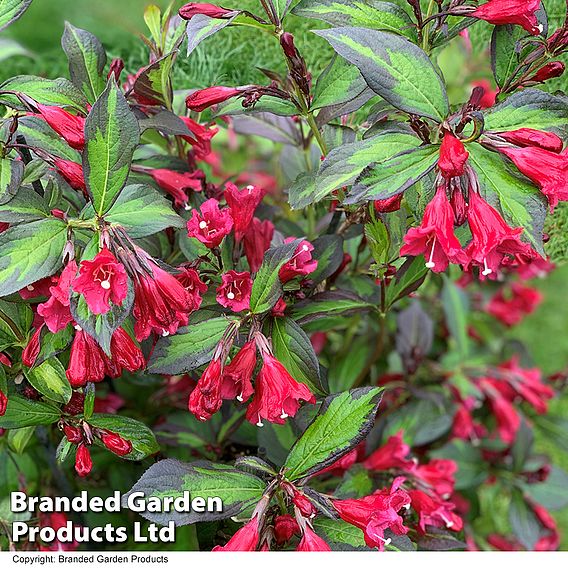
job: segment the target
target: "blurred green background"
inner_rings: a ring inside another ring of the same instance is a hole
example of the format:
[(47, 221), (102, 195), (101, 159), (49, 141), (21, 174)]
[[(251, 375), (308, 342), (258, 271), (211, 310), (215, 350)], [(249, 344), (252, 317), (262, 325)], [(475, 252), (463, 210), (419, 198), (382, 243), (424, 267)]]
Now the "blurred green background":
[[(121, 57), (125, 60), (128, 72), (132, 73), (147, 63), (147, 51), (137, 36), (146, 32), (143, 17), (144, 8), (152, 3), (164, 8), (169, 4), (169, 0), (34, 0), (27, 13), (17, 22), (1, 34), (1, 39), (15, 40), (26, 52), (4, 58), (0, 49), (0, 82), (19, 73), (50, 77), (67, 76), (67, 63), (59, 45), (65, 19), (78, 27), (87, 29), (99, 37), (105, 46), (110, 57)], [(179, 89), (200, 88), (214, 84), (238, 85), (265, 81), (257, 67), (284, 70), (284, 65), (271, 37), (248, 30), (225, 30), (203, 43), (190, 58), (180, 57), (176, 68), (175, 87)], [(565, 300), (568, 269), (566, 264), (536, 284), (545, 294), (544, 304), (520, 325), (509, 332), (511, 336), (525, 342), (534, 361), (547, 375), (568, 368), (568, 305)], [(454, 103), (466, 100), (472, 79), (491, 78), (487, 50), (492, 27), (478, 22), (470, 31), (474, 46), (474, 53), (467, 53), (459, 40), (438, 54), (438, 61), (449, 83), (450, 96)], [(305, 55), (311, 72), (316, 76), (329, 61), (330, 52), (328, 44), (309, 31), (323, 26), (315, 21), (290, 17), (286, 22), (287, 29), (295, 34), (297, 44)], [(558, 208), (547, 229), (553, 237), (549, 251), (556, 261), (568, 257), (568, 203)], [(565, 0), (544, 0), (552, 27), (561, 24), (565, 14)], [(227, 0), (219, 3), (230, 8), (248, 9), (260, 13), (258, 0)], [(555, 462), (568, 470), (568, 456), (550, 447), (550, 443), (541, 437), (538, 441), (538, 448), (553, 452)], [(561, 524), (564, 549), (568, 549), (568, 511), (556, 515)], [(549, 90), (568, 89), (567, 74), (545, 86)], [(568, 416), (568, 400), (555, 401), (553, 408), (554, 414)], [(179, 1), (174, 3), (176, 8), (184, 3)], [(485, 49), (475, 49), (476, 43)]]

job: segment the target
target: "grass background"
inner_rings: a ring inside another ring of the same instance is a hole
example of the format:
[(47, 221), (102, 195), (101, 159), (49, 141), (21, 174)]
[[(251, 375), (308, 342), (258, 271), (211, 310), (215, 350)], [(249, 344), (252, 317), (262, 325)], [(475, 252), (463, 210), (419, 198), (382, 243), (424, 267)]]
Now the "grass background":
[[(99, 37), (107, 49), (109, 57), (123, 57), (130, 73), (147, 63), (147, 54), (137, 35), (146, 31), (142, 13), (150, 1), (137, 0), (35, 0), (29, 10), (18, 22), (2, 33), (2, 37), (14, 39), (29, 52), (30, 56), (16, 55), (0, 62), (0, 81), (19, 74), (30, 74), (48, 77), (67, 76), (67, 62), (59, 46), (65, 20), (90, 31)], [(181, 89), (200, 88), (215, 84), (239, 85), (266, 81), (257, 67), (284, 71), (284, 65), (278, 50), (274, 50), (274, 38), (247, 29), (241, 30), (231, 29), (205, 41), (190, 58), (180, 57), (176, 68), (175, 87)], [(568, 280), (568, 266), (563, 266), (537, 284), (546, 297), (543, 305), (509, 334), (522, 341), (527, 345), (534, 362), (548, 374), (568, 368), (568, 304), (565, 299), (565, 291)], [(475, 78), (489, 77), (488, 52), (479, 50), (470, 55), (454, 45), (439, 55), (439, 63), (449, 81), (450, 96), (455, 103), (464, 100), (469, 89), (468, 81)], [(292, 16), (285, 21), (287, 29), (293, 32), (314, 76), (328, 63), (330, 52), (328, 44), (309, 31), (322, 26), (313, 20), (301, 20)], [(564, 204), (549, 222), (548, 231), (552, 236), (549, 252), (556, 260), (568, 257), (568, 204)], [(544, 0), (551, 22), (555, 25), (564, 20), (565, 0)], [(247, 9), (260, 13), (258, 0), (227, 0), (222, 2), (225, 7)], [(568, 470), (568, 456), (550, 448), (546, 439), (538, 439), (538, 447), (543, 450), (551, 450), (557, 464)], [(481, 23), (471, 29), (472, 38), (482, 40), (479, 45), (488, 45), (491, 28)], [(568, 549), (568, 511), (556, 515), (561, 524), (564, 549)], [(568, 399), (555, 401), (552, 409), (555, 414), (568, 415)], [(568, 89), (567, 75), (546, 86), (551, 90)], [(168, 0), (153, 0), (162, 8), (168, 5)]]

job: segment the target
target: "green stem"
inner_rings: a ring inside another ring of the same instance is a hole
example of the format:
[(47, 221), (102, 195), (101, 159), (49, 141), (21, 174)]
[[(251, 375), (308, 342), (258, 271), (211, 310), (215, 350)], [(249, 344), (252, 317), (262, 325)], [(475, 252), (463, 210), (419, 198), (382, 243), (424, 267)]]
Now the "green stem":
[(327, 147), (320, 130), (319, 130), (312, 112), (308, 111), (306, 115), (306, 119), (322, 153), (325, 157), (327, 155), (328, 151)]
[[(423, 30), (423, 34), (422, 45), (423, 50), (427, 52), (429, 51), (430, 31), (431, 24), (428, 22), (425, 26)], [(434, 9), (436, 3), (435, 0), (430, 0), (427, 10), (426, 16), (425, 20), (428, 20), (433, 13)]]

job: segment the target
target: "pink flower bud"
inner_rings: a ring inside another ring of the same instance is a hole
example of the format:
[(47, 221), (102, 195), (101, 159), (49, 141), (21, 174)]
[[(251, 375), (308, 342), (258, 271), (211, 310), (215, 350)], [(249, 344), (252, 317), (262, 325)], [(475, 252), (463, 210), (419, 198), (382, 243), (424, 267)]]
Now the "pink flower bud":
[(75, 463), (75, 469), (77, 473), (80, 477), (85, 477), (91, 472), (93, 465), (89, 449), (85, 444), (81, 443), (77, 449)]
[(108, 431), (101, 434), (101, 440), (105, 447), (114, 453), (120, 456), (124, 456), (132, 452), (133, 447), (131, 442), (122, 438), (119, 434)]

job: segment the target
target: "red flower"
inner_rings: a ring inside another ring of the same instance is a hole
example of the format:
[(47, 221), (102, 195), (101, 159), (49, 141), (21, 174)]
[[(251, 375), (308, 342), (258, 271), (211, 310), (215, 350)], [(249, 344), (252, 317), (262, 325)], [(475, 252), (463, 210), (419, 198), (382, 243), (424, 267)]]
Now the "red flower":
[(530, 503), (532, 509), (543, 528), (548, 530), (549, 534), (540, 537), (536, 543), (534, 549), (536, 551), (551, 551), (558, 550), (560, 543), (560, 534), (555, 520), (544, 507), (536, 503)]
[(236, 398), (239, 402), (243, 402), (249, 399), (254, 392), (251, 382), (253, 372), (256, 365), (256, 347), (254, 341), (248, 341), (233, 358), (229, 365), (225, 366), (222, 375), (221, 395), (223, 399), (231, 400)]
[(245, 233), (243, 242), (245, 255), (249, 264), (250, 271), (255, 274), (259, 269), (263, 260), (265, 252), (269, 249), (274, 233), (274, 226), (272, 222), (268, 220), (262, 221), (255, 217), (252, 221), (246, 233)]
[(86, 194), (86, 186), (83, 174), (83, 169), (81, 165), (72, 161), (59, 158), (54, 158), (54, 165), (57, 171), (73, 189), (79, 190)]
[(457, 464), (453, 460), (443, 459), (433, 459), (428, 464), (418, 465), (413, 472), (414, 477), (427, 486), (435, 493), (445, 498), (449, 497), (453, 491), (455, 483), (455, 474), (458, 470)]
[(512, 326), (521, 322), (525, 316), (533, 312), (542, 301), (543, 297), (541, 293), (536, 289), (529, 286), (525, 286), (517, 282), (513, 282), (508, 290), (503, 288), (492, 297), (486, 308), (487, 312), (507, 326)]
[(544, 82), (550, 79), (555, 78), (562, 76), (565, 71), (565, 64), (560, 61), (553, 61), (548, 63), (542, 67), (531, 77), (527, 80), (528, 82), (532, 81), (537, 82)]
[(447, 198), (444, 184), (437, 189), (436, 195), (426, 207), (421, 226), (410, 229), (404, 237), (405, 244), (399, 253), (403, 256), (416, 256), (424, 254), (427, 259), (426, 266), (436, 272), (442, 272), (447, 269), (449, 262), (460, 264), (465, 262), (466, 258), (459, 241), (454, 234), (454, 212)]
[[(54, 513), (40, 514), (40, 528), (51, 527), (56, 531), (59, 529), (67, 526), (68, 520), (65, 513), (57, 512), (52, 512)], [(51, 552), (60, 551), (75, 551), (81, 544), (75, 540), (71, 542), (62, 542), (56, 539), (47, 545), (40, 544), (39, 549), (41, 551), (47, 551)]]
[(529, 128), (523, 128), (506, 132), (501, 132), (497, 133), (499, 137), (516, 146), (521, 147), (536, 147), (556, 153), (560, 153), (563, 148), (563, 140), (553, 133)]
[(480, 79), (482, 80), (473, 81), (473, 86), (483, 88), (483, 94), (481, 98), (478, 102), (479, 107), (482, 109), (490, 108), (495, 104), (498, 91), (492, 88), (491, 83), (486, 79)]
[(512, 444), (515, 439), (518, 430), (520, 426), (520, 417), (511, 402), (501, 395), (492, 382), (485, 379), (480, 379), (479, 385), (488, 397), (488, 401), (497, 423), (497, 428), (501, 439), (508, 444)]
[(75, 462), (75, 469), (77, 473), (80, 477), (86, 477), (91, 471), (93, 465), (89, 449), (85, 444), (81, 443), (77, 448)]
[(105, 356), (107, 364), (106, 374), (114, 378), (121, 375), (123, 369), (133, 372), (144, 368), (146, 364), (144, 356), (140, 348), (123, 328), (119, 327), (113, 334), (110, 345), (111, 359)]
[(443, 138), (440, 148), (440, 154), (438, 163), (438, 167), (443, 177), (448, 178), (463, 176), (465, 165), (469, 156), (462, 142), (451, 133), (446, 132)]
[(73, 290), (83, 295), (90, 311), (94, 314), (105, 314), (111, 309), (110, 300), (115, 305), (121, 305), (128, 293), (128, 278), (124, 267), (107, 248), (103, 248), (92, 260), (85, 260), (80, 263), (79, 274), (73, 282)]
[(48, 328), (52, 333), (56, 333), (66, 327), (73, 319), (71, 315), (69, 307), (70, 303), (70, 295), (71, 283), (75, 279), (77, 271), (77, 265), (74, 261), (70, 261), (63, 270), (55, 286), (51, 286), (49, 290), (51, 295), (47, 301), (38, 305), (37, 313), (43, 317)]
[(207, 286), (200, 278), (199, 274), (195, 269), (189, 268), (183, 268), (180, 274), (176, 275), (176, 279), (179, 281), (189, 294), (191, 306), (190, 309), (190, 313), (199, 309), (202, 302), (202, 296), (207, 290)]
[(244, 190), (239, 190), (235, 184), (230, 182), (226, 184), (224, 195), (233, 219), (233, 226), (235, 233), (235, 238), (237, 242), (241, 240), (250, 227), (255, 211), (262, 200), (265, 194), (264, 190), (252, 185), (248, 185)]
[(25, 348), (22, 353), (22, 361), (25, 365), (29, 367), (33, 366), (40, 352), (41, 347), (40, 342), (40, 338), (41, 334), (44, 324), (41, 324), (34, 332), (30, 340)]
[(452, 428), (452, 436), (459, 439), (470, 440), (473, 438), (479, 438), (486, 435), (486, 429), (481, 425), (475, 422), (472, 415), (472, 411), (475, 407), (476, 401), (473, 397), (471, 397), (460, 403), (453, 419)]
[(262, 418), (277, 424), (284, 424), (286, 418), (295, 416), (299, 408), (301, 400), (311, 403), (315, 403), (315, 398), (306, 385), (298, 382), (292, 377), (281, 363), (271, 355), (261, 350), (263, 358), (262, 367), (256, 378), (254, 397), (247, 409), (246, 417), (253, 425), (262, 426)]
[(479, 7), (470, 15), (486, 21), (494, 25), (516, 24), (521, 26), (527, 31), (533, 35), (537, 35), (542, 32), (542, 28), (539, 24), (535, 14), (540, 7), (541, 0), (490, 0)]
[(411, 459), (406, 459), (410, 451), (410, 447), (403, 442), (403, 431), (399, 431), (396, 435), (390, 436), (385, 444), (369, 455), (363, 463), (364, 467), (370, 470), (377, 471), (383, 471), (396, 468), (406, 470), (412, 470), (415, 466), (415, 462)]
[(73, 148), (82, 151), (85, 144), (84, 130), (85, 118), (74, 115), (56, 106), (49, 106), (34, 102), (34, 105), (45, 122)]
[(175, 206), (180, 207), (189, 208), (188, 203), (188, 198), (186, 190), (190, 189), (196, 191), (202, 191), (203, 187), (202, 181), (203, 179), (203, 173), (199, 170), (195, 172), (185, 172), (181, 173), (170, 169), (153, 169), (147, 173), (153, 178), (160, 188), (173, 197)]
[(331, 551), (331, 549), (327, 542), (316, 534), (309, 525), (310, 524), (306, 523), (302, 537), (295, 551), (300, 551), (307, 552), (314, 551), (318, 552), (323, 551)]
[[(298, 276), (305, 276), (315, 271), (318, 265), (317, 260), (313, 259), (311, 254), (314, 249), (313, 245), (309, 242), (305, 240), (298, 245), (294, 254), (289, 261), (288, 261), (280, 268), (279, 275), (280, 280), (285, 283)], [(294, 237), (285, 238), (285, 243), (289, 243), (295, 241)]]
[(299, 533), (300, 531), (299, 525), (292, 515), (287, 514), (277, 516), (274, 520), (274, 535), (278, 545), (282, 545), (288, 542), (294, 535)]
[(188, 410), (200, 420), (204, 421), (208, 420), (221, 408), (222, 402), (221, 394), (222, 374), (222, 361), (218, 358), (214, 358), (207, 367), (201, 376), (196, 386), (190, 395), (188, 403)]
[(68, 424), (64, 424), (63, 431), (67, 439), (70, 443), (77, 444), (81, 442), (83, 438), (82, 430), (76, 427), (72, 426)]
[(219, 202), (215, 199), (209, 199), (202, 204), (200, 208), (200, 212), (193, 210), (191, 219), (187, 221), (188, 236), (196, 238), (210, 249), (219, 246), (224, 237), (230, 233), (233, 226), (233, 221), (229, 209), (219, 209)]
[(410, 497), (406, 491), (400, 489), (401, 484), (405, 481), (403, 477), (396, 477), (390, 489), (384, 489), (366, 497), (358, 499), (334, 500), (333, 505), (343, 520), (361, 529), (364, 533), (366, 544), (371, 547), (377, 547), (383, 551), (386, 544), (390, 544), (390, 539), (384, 539), (384, 530), (389, 529), (394, 533), (400, 535), (405, 534), (409, 531), (403, 524), (403, 519), (398, 513), (403, 507), (407, 507), (410, 503)]
[(449, 502), (445, 502), (433, 498), (422, 491), (418, 490), (409, 491), (412, 507), (417, 513), (419, 518), (418, 529), (421, 534), (425, 534), (427, 525), (440, 528), (446, 528), (458, 532), (463, 528), (463, 522), (461, 518), (453, 512), (455, 505)]
[(189, 3), (179, 8), (179, 14), (181, 18), (188, 20), (197, 14), (201, 14), (213, 18), (222, 18), (229, 14), (232, 14), (233, 12), (218, 6), (206, 3)]
[(188, 117), (180, 117), (192, 134), (192, 136), (186, 135), (181, 137), (187, 142), (192, 145), (196, 160), (204, 160), (211, 152), (211, 139), (218, 133), (218, 128), (210, 128), (207, 126), (202, 125)]
[(216, 298), (218, 303), (225, 307), (229, 308), (236, 313), (249, 308), (252, 288), (252, 280), (249, 272), (238, 272), (231, 270), (222, 275), (222, 284), (217, 289), (217, 293)]
[(568, 200), (568, 148), (560, 154), (536, 147), (519, 148), (502, 146), (497, 149), (512, 160), (518, 169), (522, 173), (537, 185), (543, 194), (548, 198), (550, 206), (553, 210), (559, 201)]
[(53, 283), (57, 281), (51, 277), (47, 277), (35, 282), (23, 288), (18, 292), (22, 299), (26, 300), (34, 298), (41, 296), (50, 296), (49, 289)]
[(110, 431), (106, 431), (101, 434), (101, 440), (104, 446), (111, 451), (119, 456), (123, 456), (127, 455), (132, 452), (133, 447), (131, 442), (123, 438), (118, 434)]
[(103, 380), (105, 376), (106, 366), (106, 356), (94, 339), (88, 334), (82, 330), (78, 330), (74, 337), (71, 347), (69, 363), (66, 375), (72, 387), (79, 387), (84, 385), (88, 382), (99, 382)]
[(254, 551), (258, 545), (259, 535), (259, 528), (260, 516), (256, 515), (235, 533), (225, 546), (215, 546), (212, 551)]
[(221, 86), (217, 86), (195, 91), (186, 97), (186, 105), (188, 109), (198, 112), (201, 112), (214, 105), (225, 101), (240, 94), (241, 90), (240, 89)]
[(6, 411), (8, 402), (8, 399), (5, 393), (1, 390), (0, 391), (0, 416), (4, 415)]
[(165, 336), (175, 333), (180, 325), (188, 325), (188, 315), (191, 311), (193, 303), (189, 293), (175, 277), (158, 267), (153, 261), (149, 260), (151, 264), (152, 275), (138, 274), (134, 282), (135, 292), (135, 297), (133, 309), (133, 314), (136, 320), (135, 329), (136, 340), (141, 341), (147, 338), (152, 331)]
[(468, 221), (473, 237), (465, 252), (469, 259), (468, 270), (473, 263), (483, 268), (481, 276), (487, 276), (497, 272), (505, 255), (513, 255), (522, 253), (530, 250), (530, 246), (520, 241), (520, 236), (523, 231), (523, 227), (513, 228), (508, 225), (497, 210), (492, 207), (476, 192), (472, 190), (469, 197)]
[(404, 195), (402, 192), (389, 198), (385, 199), (374, 200), (374, 206), (375, 210), (379, 213), (387, 213), (396, 211), (400, 210), (402, 199)]

